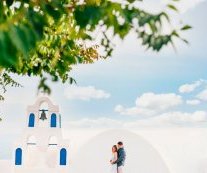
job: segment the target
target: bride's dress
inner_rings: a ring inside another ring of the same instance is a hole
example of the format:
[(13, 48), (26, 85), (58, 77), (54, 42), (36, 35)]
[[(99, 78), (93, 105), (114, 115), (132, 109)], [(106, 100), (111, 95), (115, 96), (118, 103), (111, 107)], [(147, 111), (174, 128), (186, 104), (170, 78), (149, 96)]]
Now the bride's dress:
[[(113, 173), (117, 173), (117, 164), (112, 164), (111, 167), (111, 171), (109, 172)], [(116, 159), (115, 154), (113, 154), (111, 160), (114, 161)]]

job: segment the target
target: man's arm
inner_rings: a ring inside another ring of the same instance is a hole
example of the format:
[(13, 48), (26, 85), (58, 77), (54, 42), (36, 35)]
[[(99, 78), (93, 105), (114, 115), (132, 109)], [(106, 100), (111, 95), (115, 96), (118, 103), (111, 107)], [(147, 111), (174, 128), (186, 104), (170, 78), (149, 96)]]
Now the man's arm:
[(121, 153), (120, 154), (117, 160), (112, 163), (115, 164), (124, 160), (125, 156), (125, 151), (123, 150), (119, 152)]

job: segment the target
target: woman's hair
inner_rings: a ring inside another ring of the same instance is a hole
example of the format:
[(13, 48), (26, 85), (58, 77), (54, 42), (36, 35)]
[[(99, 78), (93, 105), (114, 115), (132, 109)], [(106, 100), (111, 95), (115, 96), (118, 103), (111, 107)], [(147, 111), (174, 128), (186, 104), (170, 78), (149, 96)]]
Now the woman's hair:
[(119, 151), (118, 150), (117, 146), (115, 145), (113, 145), (112, 149), (115, 148), (115, 152)]

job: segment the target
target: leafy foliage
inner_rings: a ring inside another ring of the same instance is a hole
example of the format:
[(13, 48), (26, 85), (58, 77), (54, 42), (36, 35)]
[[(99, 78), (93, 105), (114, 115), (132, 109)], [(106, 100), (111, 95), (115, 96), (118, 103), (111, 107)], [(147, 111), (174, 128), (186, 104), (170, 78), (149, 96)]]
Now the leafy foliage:
[[(12, 79), (6, 72), (4, 72), (0, 74), (0, 87), (1, 85), (0, 91), (2, 91), (2, 93), (5, 93), (6, 91), (6, 87), (8, 86), (15, 87), (19, 87), (22, 85)], [(4, 99), (3, 95), (0, 94), (0, 101), (4, 100)]]
[[(0, 3), (0, 77), (0, 84), (4, 90), (8, 85), (13, 86), (20, 86), (7, 74), (12, 73), (20, 75), (37, 76), (41, 78), (38, 88), (48, 93), (52, 92), (46, 82), (46, 76), (51, 76), (51, 81), (56, 81), (60, 80), (63, 82), (75, 83), (75, 79), (70, 76), (70, 72), (75, 64), (81, 64), (92, 63), (98, 59), (110, 57), (112, 55), (114, 47), (113, 39), (116, 37), (123, 39), (132, 31), (136, 32), (138, 38), (142, 41), (142, 45), (149, 49), (156, 51), (160, 51), (163, 46), (173, 42), (174, 38), (180, 39), (187, 43), (187, 40), (180, 37), (180, 33), (192, 28), (188, 25), (184, 25), (179, 29), (173, 29), (170, 33), (166, 34), (162, 32), (166, 19), (170, 23), (170, 18), (167, 12), (162, 12), (154, 14), (142, 10), (135, 6), (136, 0), (130, 0), (119, 2), (104, 0), (86, 0), (81, 3), (75, 0), (52, 0), (48, 1), (42, 0), (2, 0)], [(174, 2), (169, 4), (165, 7), (174, 11), (178, 11), (175, 5), (177, 0), (171, 0)], [(100, 54), (99, 49), (104, 49), (104, 53)], [(4, 82), (6, 74), (7, 82)], [(94, 36), (98, 32), (98, 37)], [(3, 96), (0, 96), (0, 100), (2, 100)]]

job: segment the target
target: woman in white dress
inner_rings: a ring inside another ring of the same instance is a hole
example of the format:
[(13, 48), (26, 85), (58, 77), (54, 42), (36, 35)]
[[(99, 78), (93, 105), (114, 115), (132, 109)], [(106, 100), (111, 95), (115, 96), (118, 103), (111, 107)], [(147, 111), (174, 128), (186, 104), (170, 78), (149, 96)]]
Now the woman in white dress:
[[(112, 148), (112, 157), (110, 161), (110, 163), (112, 163), (116, 161), (118, 157), (117, 150), (118, 150), (116, 145), (115, 144)], [(111, 173), (117, 173), (117, 164), (111, 164)]]

